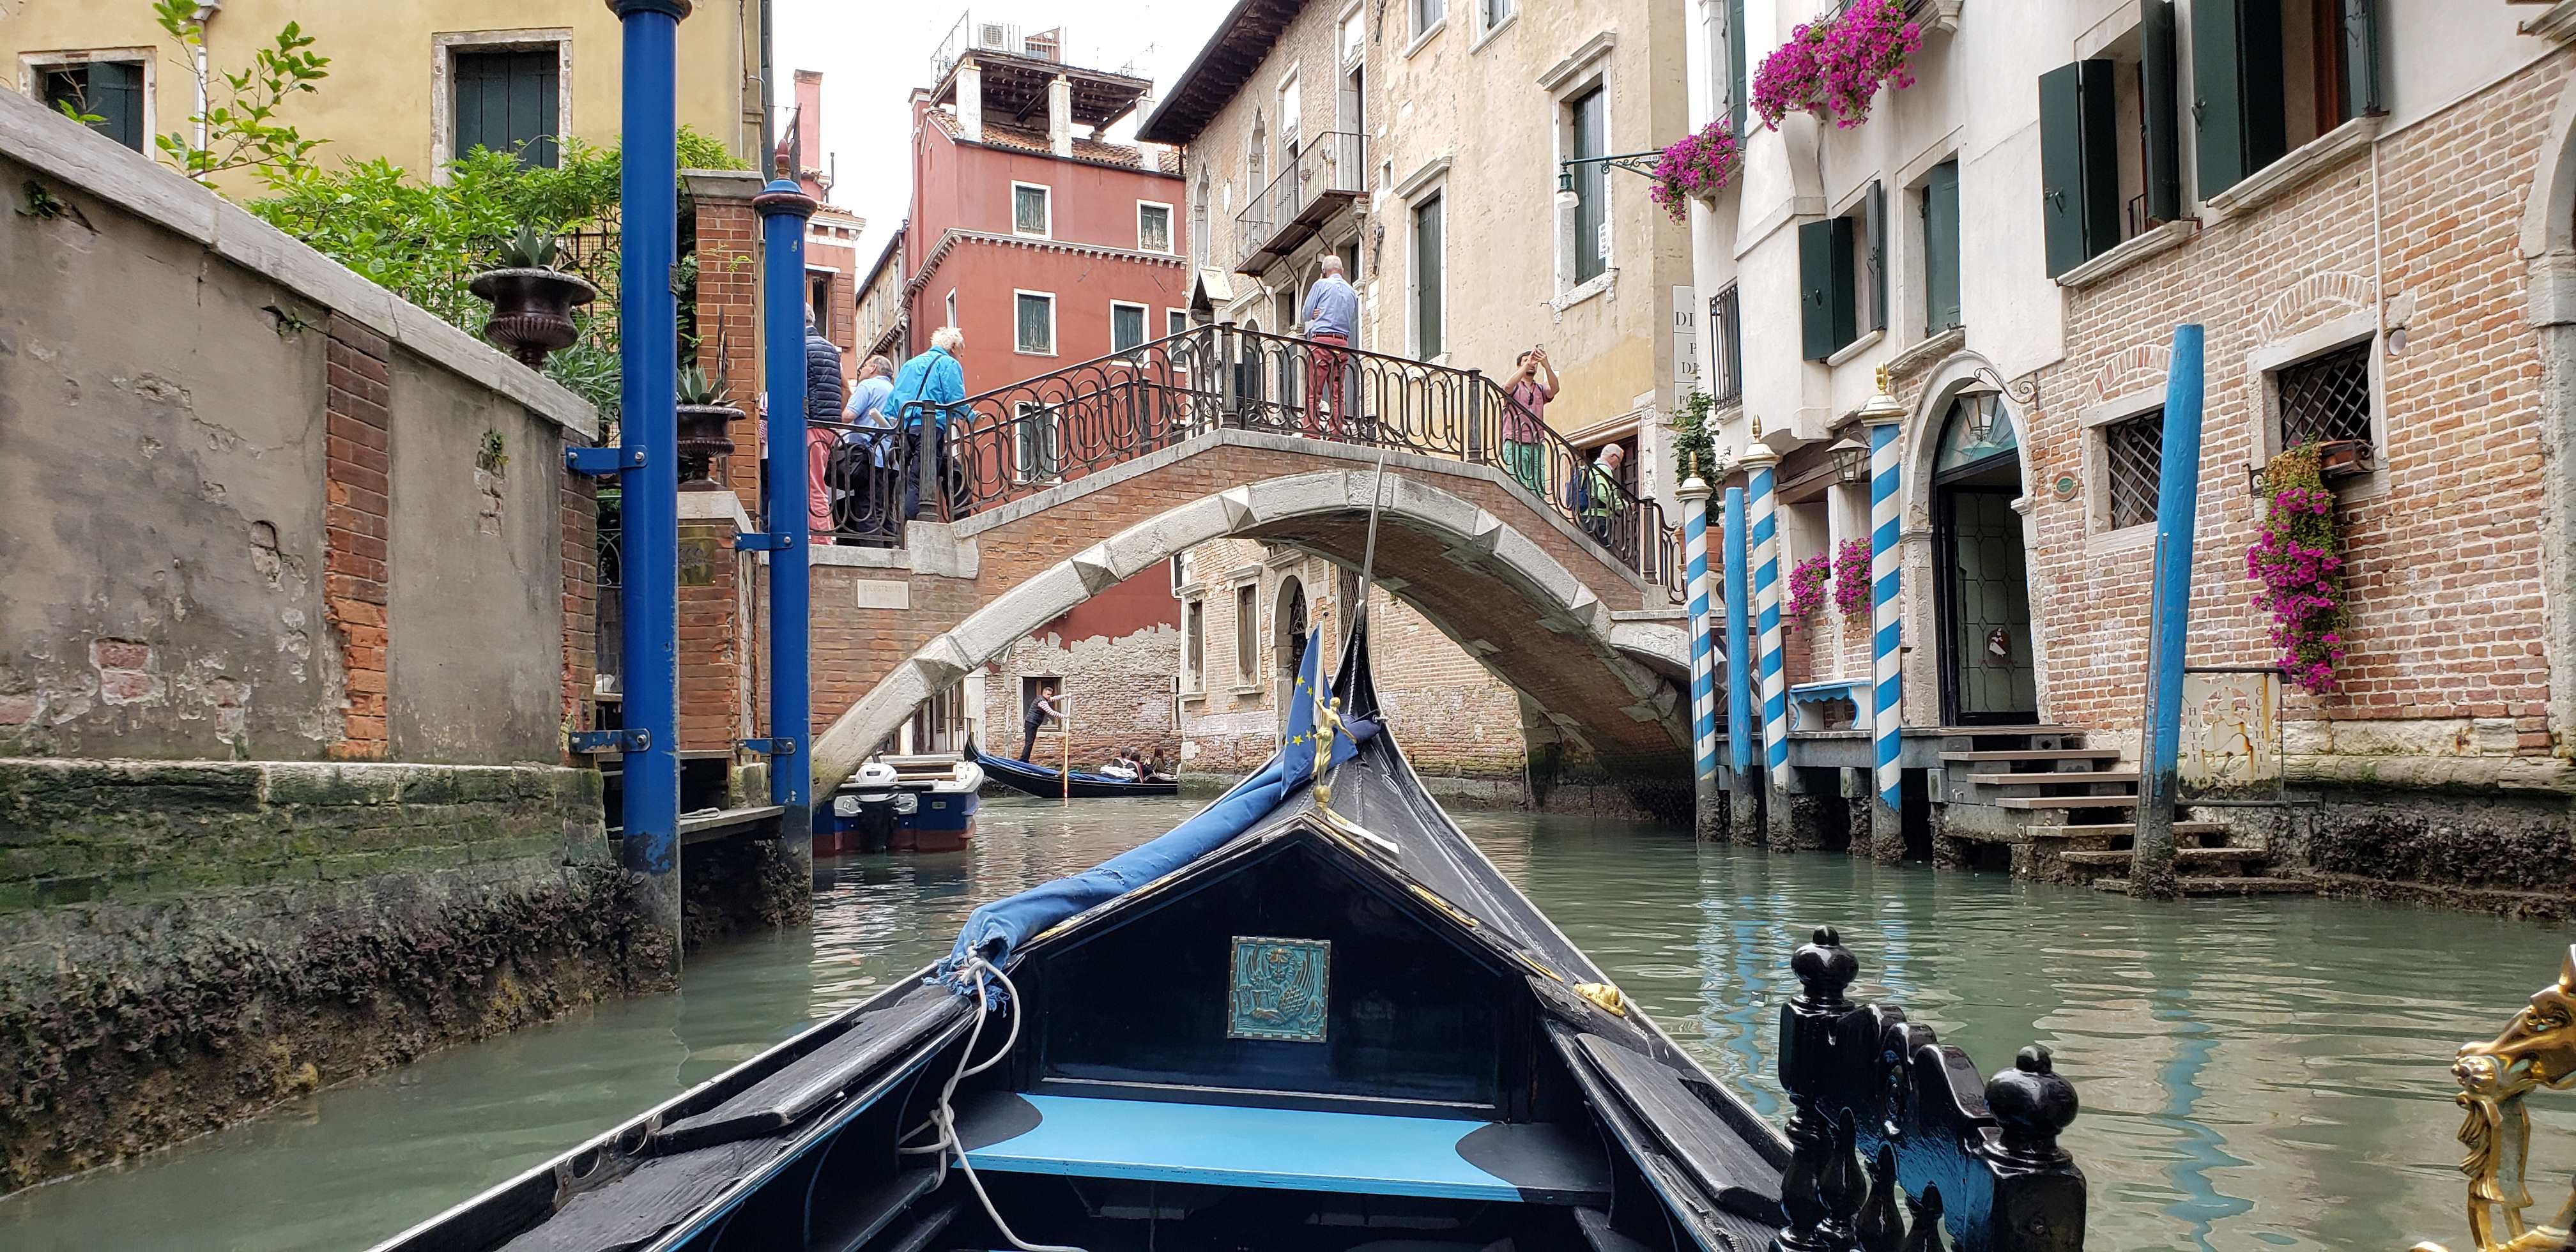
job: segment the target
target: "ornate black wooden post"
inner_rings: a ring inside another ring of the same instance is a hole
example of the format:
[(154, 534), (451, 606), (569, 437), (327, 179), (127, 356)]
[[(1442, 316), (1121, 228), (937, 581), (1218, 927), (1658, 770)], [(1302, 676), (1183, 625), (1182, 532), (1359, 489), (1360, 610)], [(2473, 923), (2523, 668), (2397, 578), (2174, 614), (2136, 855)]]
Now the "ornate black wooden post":
[(1837, 1063), (1833, 1026), (1851, 1007), (1842, 993), (1857, 974), (1858, 962), (1832, 927), (1821, 927), (1792, 955), (1791, 968), (1802, 984), (1801, 993), (1782, 1007), (1779, 1073), (1783, 1088), (1789, 1093), (1792, 1110), (1786, 1129), (1794, 1156), (1782, 1179), (1782, 1204), (1789, 1221), (1772, 1245), (1781, 1252), (1847, 1252), (1847, 1240), (1836, 1242), (1820, 1187), (1833, 1155), (1834, 1126), (1829, 1114), (1819, 1107), (1815, 1095), (1828, 1084)]
[[(1793, 1154), (1780, 1191), (1787, 1223), (1772, 1245), (1775, 1252), (1941, 1252), (1955, 1241), (1973, 1252), (2081, 1252), (2086, 1198), (2083, 1175), (2056, 1139), (2078, 1113), (2077, 1095), (2043, 1046), (2024, 1047), (2012, 1067), (1981, 1081), (1972, 1059), (1890, 1005), (1851, 1004), (1842, 994), (1858, 973), (1858, 961), (1828, 926), (1791, 958), (1803, 991), (1782, 1009), (1779, 1073), (1793, 1107), (1787, 1130)], [(1944, 1230), (1944, 1199), (1956, 1214)]]
[(2001, 1129), (1987, 1154), (1997, 1175), (1993, 1223), (2017, 1248), (2069, 1250), (2081, 1248), (2086, 1198), (2082, 1175), (2056, 1138), (2078, 1115), (2078, 1099), (2072, 1083), (2054, 1072), (2052, 1054), (2045, 1046), (2031, 1045), (2017, 1053), (2014, 1069), (1997, 1073), (1984, 1088), (1985, 1102)]

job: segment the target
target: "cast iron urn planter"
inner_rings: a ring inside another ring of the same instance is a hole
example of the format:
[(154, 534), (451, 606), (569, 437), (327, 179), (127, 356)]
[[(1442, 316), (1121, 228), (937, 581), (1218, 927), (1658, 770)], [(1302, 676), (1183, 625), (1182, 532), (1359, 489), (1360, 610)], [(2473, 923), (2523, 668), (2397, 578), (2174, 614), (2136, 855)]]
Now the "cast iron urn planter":
[(492, 303), (493, 311), (483, 329), (487, 339), (531, 368), (542, 368), (548, 354), (573, 344), (579, 334), (570, 310), (593, 300), (598, 290), (582, 277), (546, 267), (510, 267), (481, 272), (469, 280), (469, 292)]
[(682, 403), (677, 406), (677, 447), (681, 490), (709, 491), (722, 489), (714, 476), (714, 458), (730, 454), (735, 448), (728, 435), (729, 424), (744, 417), (740, 409), (727, 405), (707, 403)]

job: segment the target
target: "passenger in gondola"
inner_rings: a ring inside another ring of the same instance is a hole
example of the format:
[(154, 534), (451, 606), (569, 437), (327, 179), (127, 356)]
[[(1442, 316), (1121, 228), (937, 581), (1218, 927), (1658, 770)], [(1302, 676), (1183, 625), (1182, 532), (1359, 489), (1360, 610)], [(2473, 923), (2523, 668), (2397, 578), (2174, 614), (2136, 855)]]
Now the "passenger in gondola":
[(1121, 781), (1130, 782), (1137, 781), (1140, 775), (1129, 755), (1122, 750), (1119, 756), (1098, 768), (1098, 772), (1105, 777)]
[(1144, 780), (1151, 782), (1168, 782), (1176, 780), (1170, 762), (1158, 745), (1148, 758)]

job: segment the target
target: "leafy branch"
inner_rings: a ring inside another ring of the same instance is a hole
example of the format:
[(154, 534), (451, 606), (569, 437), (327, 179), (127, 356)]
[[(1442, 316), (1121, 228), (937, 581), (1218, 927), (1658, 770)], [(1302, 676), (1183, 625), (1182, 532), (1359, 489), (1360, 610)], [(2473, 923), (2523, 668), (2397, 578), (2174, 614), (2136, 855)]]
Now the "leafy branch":
[[(230, 170), (252, 168), (272, 187), (281, 187), (311, 172), (310, 152), (326, 141), (303, 138), (297, 128), (277, 120), (280, 108), (294, 95), (316, 91), (316, 83), (327, 76), (329, 58), (309, 50), (316, 38), (302, 33), (298, 24), (289, 20), (269, 45), (256, 51), (251, 67), (217, 74), (229, 94), (218, 104), (208, 89), (206, 107), (188, 120), (205, 131), (204, 146), (192, 141), (185, 130), (156, 136), (155, 143), (164, 158), (186, 175), (202, 183)], [(152, 0), (156, 21), (193, 61), (205, 48), (205, 27), (198, 0)]]

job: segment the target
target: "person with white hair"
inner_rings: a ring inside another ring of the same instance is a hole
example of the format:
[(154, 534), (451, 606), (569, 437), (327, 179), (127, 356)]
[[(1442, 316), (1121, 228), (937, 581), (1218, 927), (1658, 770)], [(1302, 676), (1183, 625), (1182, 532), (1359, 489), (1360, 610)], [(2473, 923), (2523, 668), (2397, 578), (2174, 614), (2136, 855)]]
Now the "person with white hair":
[[(930, 349), (905, 362), (887, 398), (896, 413), (908, 447), (917, 453), (927, 448), (931, 481), (943, 485), (947, 483), (949, 429), (952, 418), (964, 419), (961, 403), (967, 397), (958, 355), (965, 337), (957, 327), (945, 326), (933, 331)], [(924, 504), (921, 494), (922, 465), (912, 460), (905, 468), (905, 520), (918, 519)]]
[(1346, 390), (1344, 375), (1348, 346), (1355, 329), (1359, 305), (1355, 290), (1343, 275), (1343, 262), (1337, 254), (1327, 253), (1320, 260), (1321, 276), (1310, 288), (1300, 316), (1310, 348), (1304, 431), (1309, 438), (1321, 435), (1315, 409), (1330, 393), (1331, 434), (1336, 440), (1342, 437)]

